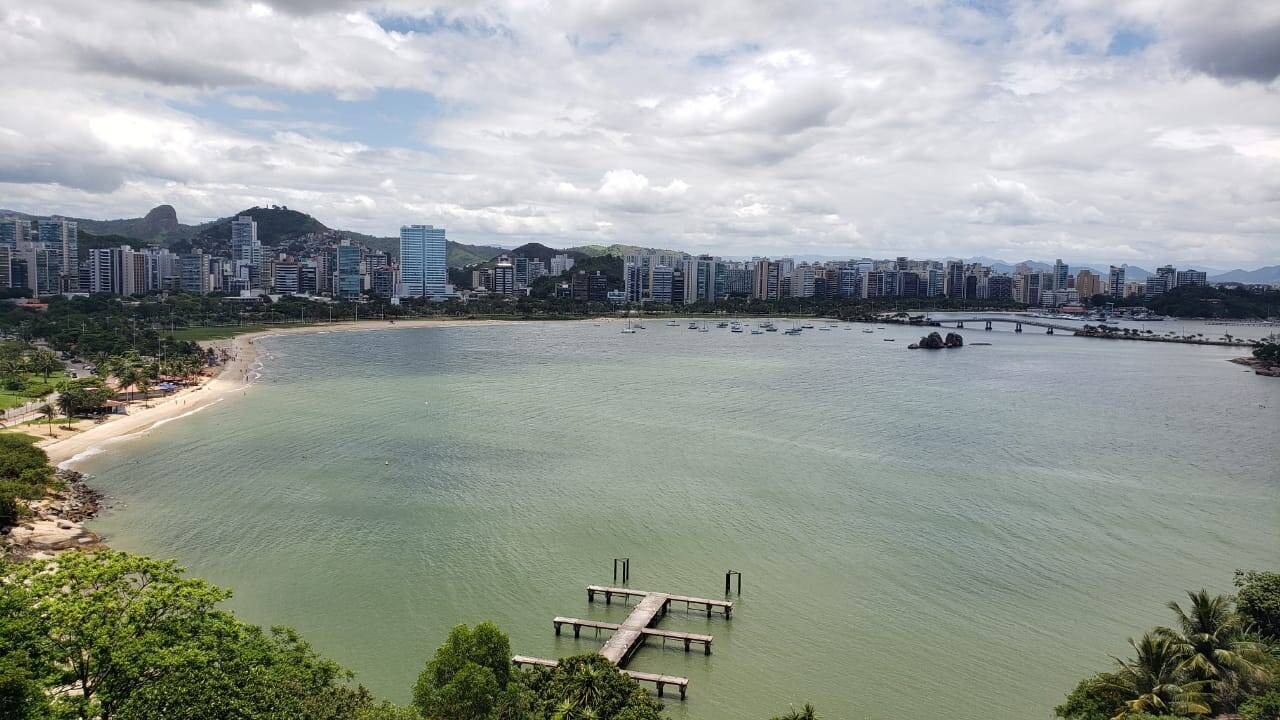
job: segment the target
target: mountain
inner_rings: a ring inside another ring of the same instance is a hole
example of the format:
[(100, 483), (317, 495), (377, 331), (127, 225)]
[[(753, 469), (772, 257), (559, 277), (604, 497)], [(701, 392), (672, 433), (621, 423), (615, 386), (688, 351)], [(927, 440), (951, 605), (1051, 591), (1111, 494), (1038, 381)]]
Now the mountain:
[[(59, 216), (76, 222), (80, 230), (96, 236), (120, 236), (128, 238), (132, 241), (155, 242), (162, 244), (192, 237), (200, 227), (180, 224), (178, 220), (176, 210), (170, 205), (165, 204), (153, 208), (144, 217), (136, 218), (105, 220)], [(36, 220), (47, 216), (40, 216), (9, 210), (0, 210), (0, 216), (15, 216), (28, 220)]]
[(593, 256), (574, 249), (562, 250), (549, 247), (539, 243), (528, 243), (509, 251), (505, 251), (513, 257), (523, 257), (540, 260), (549, 265), (552, 256), (565, 254), (577, 261), (581, 261)]
[(1208, 281), (1212, 283), (1230, 282), (1268, 284), (1280, 284), (1280, 265), (1264, 266), (1251, 271), (1236, 269), (1220, 274), (1209, 277)]
[(557, 252), (577, 253), (582, 255), (595, 257), (599, 256), (610, 255), (621, 257), (633, 253), (663, 253), (676, 254), (683, 251), (650, 248), (639, 246), (620, 244), (613, 244), (608, 246), (596, 245), (588, 245), (572, 247), (566, 250)]

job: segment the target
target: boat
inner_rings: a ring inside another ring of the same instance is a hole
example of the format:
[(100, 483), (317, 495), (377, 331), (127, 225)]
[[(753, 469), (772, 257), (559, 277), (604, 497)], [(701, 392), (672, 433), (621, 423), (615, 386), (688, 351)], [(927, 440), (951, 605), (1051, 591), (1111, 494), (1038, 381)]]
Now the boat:
[(833, 328), (823, 326), (825, 327), (821, 327), (817, 329), (820, 331), (829, 331)]
[(707, 323), (703, 323), (701, 327), (697, 329), (700, 332), (709, 332), (709, 329), (706, 324)]
[(886, 342), (895, 342), (895, 338), (883, 338), (882, 340)]
[(692, 322), (688, 324), (688, 329), (695, 330), (699, 329), (698, 323), (696, 322)]
[(637, 332), (636, 328), (632, 328), (631, 320), (628, 316), (626, 327), (621, 330), (621, 334), (633, 334)]
[(862, 332), (865, 333), (871, 334), (874, 333), (874, 330), (870, 329), (863, 329)]
[(741, 327), (736, 325), (730, 329), (730, 332), (735, 333), (742, 333), (743, 331)]
[(667, 326), (674, 327), (678, 327), (678, 323), (676, 321), (672, 320), (666, 323)]
[(764, 333), (762, 332), (765, 332), (758, 328), (755, 328), (751, 330), (751, 334), (754, 335), (760, 335)]
[(767, 332), (778, 332), (777, 328), (771, 325), (769, 325), (764, 328), (766, 333)]
[(729, 326), (729, 322), (721, 321), (716, 324), (717, 329), (718, 328), (725, 328)]
[(814, 329), (814, 325), (810, 324), (802, 324), (800, 329)]

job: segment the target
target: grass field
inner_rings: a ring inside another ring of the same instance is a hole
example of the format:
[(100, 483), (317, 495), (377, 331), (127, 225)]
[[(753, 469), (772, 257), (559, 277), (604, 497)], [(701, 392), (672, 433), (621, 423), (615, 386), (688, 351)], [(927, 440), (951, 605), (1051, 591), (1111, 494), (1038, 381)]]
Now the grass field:
[(242, 334), (256, 332), (266, 329), (266, 325), (231, 325), (227, 326), (212, 326), (180, 328), (170, 333), (175, 339), (185, 341), (201, 341), (227, 338)]
[(22, 390), (11, 390), (0, 388), (0, 410), (4, 410), (24, 404), (47, 394), (56, 389), (56, 384), (63, 378), (60, 373), (51, 374), (48, 382), (45, 381), (44, 376), (40, 374), (25, 373), (20, 376), (24, 386)]

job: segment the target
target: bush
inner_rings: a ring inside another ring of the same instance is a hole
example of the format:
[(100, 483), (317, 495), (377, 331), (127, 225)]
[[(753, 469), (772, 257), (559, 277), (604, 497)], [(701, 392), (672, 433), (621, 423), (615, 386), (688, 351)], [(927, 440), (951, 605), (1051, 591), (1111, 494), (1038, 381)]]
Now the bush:
[(1239, 589), (1236, 599), (1237, 610), (1260, 635), (1274, 641), (1280, 641), (1280, 572), (1248, 571), (1236, 570), (1234, 585)]
[(1063, 703), (1055, 708), (1055, 715), (1066, 720), (1110, 720), (1124, 708), (1127, 697), (1117, 688), (1118, 680), (1112, 673), (1100, 673), (1080, 682)]
[(1246, 720), (1280, 720), (1280, 690), (1273, 690), (1262, 695), (1256, 696), (1240, 706), (1240, 716)]

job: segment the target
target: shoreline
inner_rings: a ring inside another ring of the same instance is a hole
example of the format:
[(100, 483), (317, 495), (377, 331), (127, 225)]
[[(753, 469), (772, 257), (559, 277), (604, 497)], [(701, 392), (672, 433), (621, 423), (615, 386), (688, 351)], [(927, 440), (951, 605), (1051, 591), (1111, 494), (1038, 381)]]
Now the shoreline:
[[(144, 435), (159, 426), (204, 410), (236, 392), (244, 392), (255, 383), (254, 373), (260, 368), (255, 339), (279, 335), (315, 334), (331, 332), (357, 332), (438, 327), (467, 327), (511, 324), (525, 321), (491, 319), (457, 320), (424, 318), (392, 321), (374, 320), (273, 328), (200, 343), (202, 347), (215, 349), (229, 355), (216, 374), (193, 387), (184, 389), (125, 415), (114, 416), (102, 423), (65, 438), (38, 445), (48, 455), (50, 464), (61, 470), (73, 469), (82, 460), (107, 450), (102, 446), (127, 440), (132, 436)], [(616, 321), (618, 318), (588, 318), (582, 322)]]

